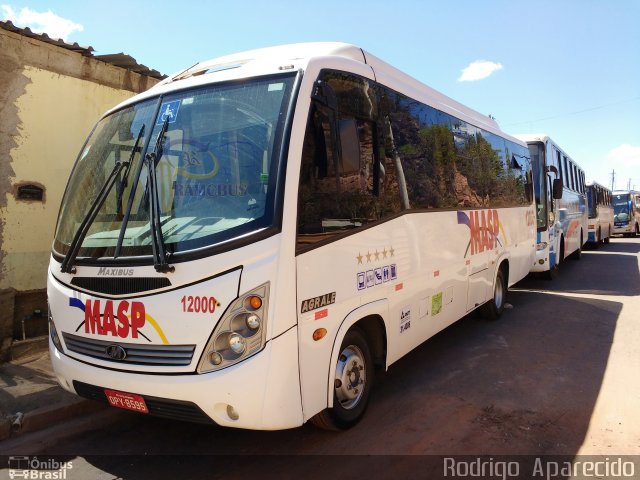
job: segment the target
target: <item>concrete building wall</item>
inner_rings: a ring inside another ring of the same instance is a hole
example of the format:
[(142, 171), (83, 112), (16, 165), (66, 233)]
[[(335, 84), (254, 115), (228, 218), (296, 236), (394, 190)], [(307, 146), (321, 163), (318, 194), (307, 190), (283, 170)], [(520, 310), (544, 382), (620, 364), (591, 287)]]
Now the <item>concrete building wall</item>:
[[(47, 265), (59, 206), (67, 179), (77, 155), (86, 137), (102, 113), (123, 100), (152, 86), (158, 80), (131, 72), (66, 49), (11, 32), (0, 30), (0, 289), (13, 288), (20, 292), (45, 288)], [(29, 184), (44, 188), (43, 200), (19, 200), (18, 187)]]
[[(90, 131), (103, 113), (123, 100), (154, 85), (158, 79), (136, 73), (93, 58), (86, 49), (72, 50), (0, 28), (0, 292), (10, 290), (12, 294), (2, 296), (1, 311), (13, 310), (22, 319), (33, 311), (46, 310), (45, 290), (48, 264), (58, 210), (67, 180), (78, 153)], [(42, 200), (19, 199), (19, 192), (25, 185), (43, 189)], [(0, 338), (0, 354), (2, 345), (6, 339)], [(20, 305), (21, 297), (27, 304)], [(15, 305), (7, 304), (14, 299)]]

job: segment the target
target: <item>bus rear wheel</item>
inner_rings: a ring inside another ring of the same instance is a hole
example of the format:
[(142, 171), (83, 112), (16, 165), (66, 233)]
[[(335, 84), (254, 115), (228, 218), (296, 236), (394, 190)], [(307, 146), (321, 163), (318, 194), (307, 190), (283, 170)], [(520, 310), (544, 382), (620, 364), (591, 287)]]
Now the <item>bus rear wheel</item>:
[(348, 332), (342, 342), (338, 359), (335, 366), (333, 391), (333, 407), (324, 410), (310, 419), (315, 426), (328, 430), (345, 430), (355, 425), (362, 417), (368, 405), (374, 374), (373, 358), (365, 335), (359, 328), (355, 327)]
[(504, 269), (500, 268), (497, 274), (493, 292), (493, 298), (482, 306), (480, 312), (483, 317), (489, 320), (496, 320), (501, 316), (504, 310), (504, 306), (506, 302), (507, 292), (508, 291), (506, 278), (505, 277)]

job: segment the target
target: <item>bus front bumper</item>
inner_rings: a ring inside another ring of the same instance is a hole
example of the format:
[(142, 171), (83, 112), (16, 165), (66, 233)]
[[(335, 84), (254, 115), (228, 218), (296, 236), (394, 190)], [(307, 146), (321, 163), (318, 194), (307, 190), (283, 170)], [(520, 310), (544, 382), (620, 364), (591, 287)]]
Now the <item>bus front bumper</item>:
[(145, 400), (150, 413), (166, 417), (195, 421), (212, 421), (221, 426), (262, 430), (274, 430), (292, 428), (302, 425), (303, 421), (299, 381), (297, 350), (297, 328), (293, 328), (266, 344), (261, 352), (236, 365), (214, 372), (202, 374), (169, 375), (126, 372), (97, 367), (74, 359), (58, 351), (50, 339), (49, 346), (54, 371), (61, 386), (70, 392), (101, 401), (106, 402), (105, 389), (142, 396)]
[(635, 233), (635, 226), (630, 223), (622, 226), (614, 226), (612, 234), (628, 234)]
[[(553, 256), (555, 260), (555, 253), (550, 253), (548, 246), (544, 248), (538, 250), (537, 248), (534, 262), (529, 272), (545, 272), (550, 270), (550, 266), (551, 256)], [(555, 266), (555, 261), (553, 262)]]

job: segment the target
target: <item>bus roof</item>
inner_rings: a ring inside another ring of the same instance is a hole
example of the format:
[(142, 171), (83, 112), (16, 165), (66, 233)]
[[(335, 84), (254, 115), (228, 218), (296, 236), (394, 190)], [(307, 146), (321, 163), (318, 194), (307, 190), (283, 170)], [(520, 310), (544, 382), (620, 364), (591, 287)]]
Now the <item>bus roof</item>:
[(116, 109), (133, 102), (176, 89), (199, 85), (286, 71), (304, 70), (311, 61), (324, 59), (328, 61), (337, 57), (352, 60), (369, 66), (376, 76), (384, 77), (384, 85), (419, 100), (465, 121), (516, 142), (521, 142), (516, 138), (506, 134), (500, 128), (495, 120), (472, 109), (431, 88), (366, 51), (354, 45), (336, 42), (313, 42), (283, 45), (257, 49), (232, 54), (197, 63), (187, 69), (174, 73), (150, 89), (123, 102)]
[(522, 141), (527, 142), (541, 142), (546, 143), (547, 141), (551, 141), (555, 144), (551, 138), (546, 134), (514, 134), (514, 136)]
[(514, 134), (514, 137), (524, 142), (529, 143), (540, 142), (544, 143), (551, 142), (555, 148), (577, 165), (581, 170), (579, 163), (575, 161), (572, 157), (549, 136), (546, 134)]
[(612, 191), (606, 186), (596, 181), (590, 179), (585, 182), (585, 186), (589, 187), (590, 186), (598, 186), (610, 192)]

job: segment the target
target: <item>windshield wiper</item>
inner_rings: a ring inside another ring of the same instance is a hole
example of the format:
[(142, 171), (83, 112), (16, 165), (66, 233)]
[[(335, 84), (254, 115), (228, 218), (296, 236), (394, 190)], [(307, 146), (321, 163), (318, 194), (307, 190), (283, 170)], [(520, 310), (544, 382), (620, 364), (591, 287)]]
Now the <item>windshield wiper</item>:
[(131, 156), (128, 161), (117, 161), (107, 180), (103, 185), (97, 196), (91, 205), (87, 213), (83, 219), (77, 231), (61, 264), (61, 271), (64, 273), (75, 273), (76, 269), (73, 264), (83, 241), (90, 227), (105, 201), (109, 193), (113, 187), (121, 171), (130, 164)]
[(162, 273), (172, 272), (176, 269), (168, 264), (160, 220), (160, 211), (156, 172), (156, 166), (162, 156), (162, 152), (164, 140), (164, 136), (167, 132), (170, 116), (168, 115), (165, 120), (159, 133), (157, 138), (155, 147), (153, 151), (145, 155), (145, 161), (148, 172), (148, 182), (147, 195), (150, 211), (150, 226), (155, 270)]
[(122, 203), (123, 195), (124, 191), (128, 184), (128, 177), (131, 165), (136, 152), (138, 148), (139, 143), (144, 134), (145, 128), (145, 124), (143, 124), (140, 129), (137, 137), (133, 146), (131, 153), (125, 166), (122, 173), (122, 178), (119, 180), (116, 195), (116, 203), (118, 210), (118, 214), (122, 216)]

